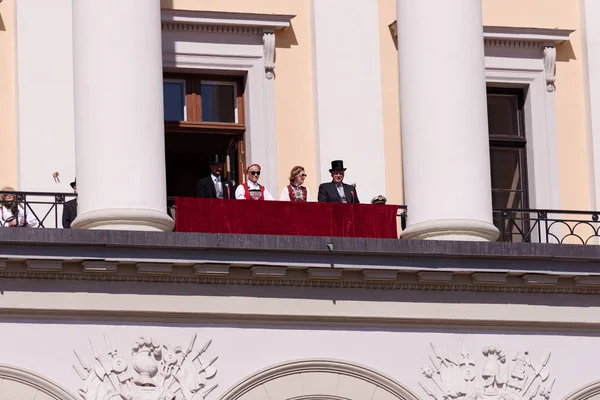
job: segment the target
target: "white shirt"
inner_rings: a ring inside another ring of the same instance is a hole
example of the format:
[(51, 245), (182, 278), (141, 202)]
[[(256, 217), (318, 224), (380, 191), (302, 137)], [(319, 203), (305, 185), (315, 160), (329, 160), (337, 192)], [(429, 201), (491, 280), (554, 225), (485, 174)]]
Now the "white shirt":
[(342, 201), (343, 202), (347, 202), (346, 195), (344, 189), (343, 184), (336, 184), (336, 187), (339, 195)]
[(214, 183), (217, 196), (217, 198), (223, 198), (223, 189), (220, 175), (219, 177), (218, 177), (211, 174), (211, 176), (213, 183)]
[[(235, 194), (236, 199), (245, 200), (245, 188), (243, 184), (240, 184), (237, 188)], [(250, 190), (260, 190), (260, 186), (258, 183), (254, 183), (250, 181), (247, 182), (248, 188)], [(265, 187), (264, 192), (264, 200), (275, 200)]]
[[(5, 206), (1, 206), (1, 222), (2, 226), (10, 226), (6, 221), (13, 216), (12, 212)], [(39, 222), (30, 209), (28, 207), (27, 214), (27, 224), (26, 226), (34, 228), (38, 226)], [(24, 212), (23, 205), (19, 203), (18, 213), (15, 217), (17, 221), (17, 226), (25, 226), (21, 223), (21, 219), (24, 218)]]
[[(283, 201), (291, 201), (289, 194), (288, 186), (285, 186), (282, 191), (281, 193), (280, 200)], [(312, 200), (309, 189), (307, 187), (306, 189), (307, 197), (306, 201), (310, 202)]]

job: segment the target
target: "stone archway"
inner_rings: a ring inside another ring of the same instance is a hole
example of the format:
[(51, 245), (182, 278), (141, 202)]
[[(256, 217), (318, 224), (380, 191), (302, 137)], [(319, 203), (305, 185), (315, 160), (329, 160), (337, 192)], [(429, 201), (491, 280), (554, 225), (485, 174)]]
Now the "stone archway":
[(12, 400), (16, 399), (23, 400), (80, 400), (68, 391), (57, 384), (33, 372), (13, 366), (4, 365), (0, 364), (0, 400)]
[(326, 359), (311, 359), (286, 362), (264, 369), (239, 382), (221, 396), (220, 400), (259, 400), (263, 399), (280, 400), (360, 400), (364, 399), (375, 400), (419, 400), (416, 396), (405, 387), (388, 376), (363, 366), (345, 361)]
[(564, 400), (600, 400), (600, 380), (597, 380), (586, 385), (570, 393), (564, 397)]

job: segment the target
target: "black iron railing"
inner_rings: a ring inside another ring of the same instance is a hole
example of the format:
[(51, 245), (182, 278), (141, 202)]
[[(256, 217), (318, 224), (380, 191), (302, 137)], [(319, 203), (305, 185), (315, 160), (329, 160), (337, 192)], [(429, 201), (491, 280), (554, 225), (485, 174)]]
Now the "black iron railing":
[(510, 242), (521, 242), (583, 244), (600, 244), (600, 212), (594, 211), (559, 210), (527, 209), (495, 209), (493, 213), (494, 217), (494, 222), (500, 231), (499, 241)]
[[(66, 201), (76, 198), (76, 193), (31, 192), (11, 191), (0, 191), (0, 205), (2, 205), (0, 212), (1, 222), (2, 226), (11, 226), (7, 222), (14, 218), (16, 221), (15, 226), (20, 226), (42, 228), (62, 228), (62, 218), (63, 206)], [(21, 218), (29, 223), (21, 223), (20, 218)], [(11, 202), (13, 206), (11, 212)], [(12, 202), (16, 202), (16, 206)]]
[(405, 205), (399, 205), (398, 208), (398, 216), (400, 219), (400, 225), (402, 230), (406, 230), (407, 220), (407, 206)]

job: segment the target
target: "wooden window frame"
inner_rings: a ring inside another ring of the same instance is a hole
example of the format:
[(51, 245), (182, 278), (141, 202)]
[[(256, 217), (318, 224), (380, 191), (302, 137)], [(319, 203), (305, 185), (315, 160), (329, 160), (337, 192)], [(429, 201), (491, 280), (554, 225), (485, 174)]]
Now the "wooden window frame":
[[(525, 90), (520, 88), (504, 88), (489, 86), (486, 89), (486, 95), (511, 95), (517, 97), (517, 118), (519, 135), (501, 135), (488, 133), (490, 152), (492, 148), (519, 149), (519, 158), (522, 198), (521, 209), (527, 209), (530, 207), (529, 200), (530, 195), (529, 191), (527, 149), (527, 137), (525, 119)], [(529, 232), (530, 223), (528, 214), (524, 213), (521, 217), (522, 229), (525, 234)], [(492, 188), (492, 193), (505, 191)], [(509, 241), (512, 241), (513, 234), (508, 234)]]
[[(164, 121), (166, 134), (170, 132), (189, 133), (206, 133), (227, 135), (231, 136), (232, 144), (236, 143), (237, 138), (238, 170), (237, 172), (239, 183), (244, 179), (244, 172), (246, 164), (246, 126), (245, 103), (245, 86), (244, 77), (240, 76), (199, 74), (195, 73), (179, 73), (163, 71), (163, 81), (186, 81), (186, 89), (184, 110), (186, 121)], [(233, 123), (223, 122), (202, 122), (202, 110), (201, 87), (202, 82), (224, 82), (236, 84), (234, 93), (237, 97), (237, 122)]]
[[(175, 73), (165, 72), (163, 75), (163, 80), (175, 80), (180, 81), (185, 80), (186, 84), (186, 99), (185, 103), (186, 121), (165, 121), (165, 131), (191, 132), (205, 132), (238, 135), (246, 132), (245, 117), (244, 88), (243, 78), (238, 76), (207, 75), (203, 74)], [(236, 84), (237, 105), (237, 123), (215, 122), (202, 122), (202, 101), (200, 93), (200, 86), (203, 81), (214, 82), (226, 82)]]

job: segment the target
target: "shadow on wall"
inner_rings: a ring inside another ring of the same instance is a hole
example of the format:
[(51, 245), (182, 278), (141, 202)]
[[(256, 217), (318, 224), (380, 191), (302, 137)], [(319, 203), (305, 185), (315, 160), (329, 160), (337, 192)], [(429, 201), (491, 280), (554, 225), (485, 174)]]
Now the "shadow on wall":
[(161, 9), (173, 9), (173, 0), (160, 0), (160, 3)]
[[(293, 46), (297, 46), (298, 42), (295, 33), (294, 28), (292, 23), (290, 23), (290, 26), (286, 29), (282, 31), (278, 31), (275, 33), (276, 37), (275, 42), (275, 49), (289, 49)], [(277, 63), (277, 51), (275, 51), (274, 58), (274, 62), (276, 66)], [(274, 72), (275, 78), (278, 75)]]
[(290, 48), (299, 44), (298, 43), (295, 33), (294, 27), (292, 21), (287, 29), (277, 32), (276, 35), (275, 48)]
[(568, 62), (571, 60), (575, 60), (577, 59), (571, 42), (566, 42), (556, 46), (556, 62)]
[(2, 16), (0, 13), (0, 31), (6, 31), (6, 27), (2, 18)]

